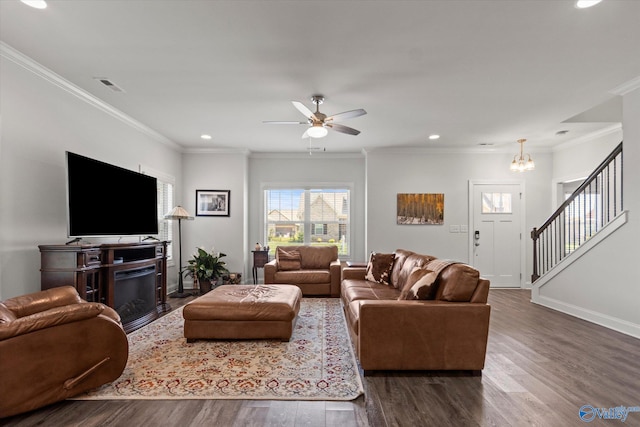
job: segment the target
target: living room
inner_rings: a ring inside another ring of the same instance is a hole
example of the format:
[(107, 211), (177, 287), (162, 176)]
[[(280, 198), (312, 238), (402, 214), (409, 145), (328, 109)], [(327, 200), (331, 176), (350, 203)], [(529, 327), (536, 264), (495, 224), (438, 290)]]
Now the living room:
[[(640, 98), (638, 57), (628, 46), (637, 45), (639, 34), (632, 17), (638, 14), (637, 4), (607, 0), (587, 13), (605, 10), (608, 20), (597, 29), (607, 28), (611, 21), (619, 22), (624, 34), (618, 54), (607, 59), (609, 68), (624, 67), (599, 81), (592, 74), (593, 87), (577, 87), (568, 95), (581, 99), (582, 109), (570, 111), (544, 102), (539, 108), (556, 111), (554, 121), (529, 125), (517, 120), (507, 123), (497, 146), (479, 146), (477, 140), (456, 146), (415, 144), (395, 145), (395, 137), (387, 135), (389, 146), (365, 147), (359, 141), (383, 128), (402, 127), (402, 122), (391, 122), (366, 100), (386, 91), (377, 85), (339, 94), (339, 88), (358, 81), (343, 81), (338, 70), (328, 74), (339, 82), (329, 84), (326, 70), (294, 69), (288, 78), (300, 80), (272, 100), (269, 108), (252, 118), (261, 131), (245, 145), (228, 145), (223, 132), (234, 133), (216, 120), (213, 146), (198, 140), (205, 123), (193, 124), (194, 142), (184, 144), (149, 125), (144, 110), (126, 110), (127, 102), (97, 86), (93, 91), (83, 90), (84, 80), (73, 81), (64, 71), (50, 66), (50, 57), (70, 55), (79, 35), (65, 36), (75, 41), (66, 47), (43, 47), (30, 54), (29, 41), (22, 41), (16, 26), (36, 23), (43, 18), (25, 18), (19, 2), (2, 1), (2, 43), (0, 47), (0, 101), (2, 125), (0, 129), (0, 300), (40, 290), (40, 244), (60, 244), (67, 240), (65, 172), (65, 151), (75, 152), (134, 171), (144, 170), (175, 180), (174, 204), (181, 204), (194, 216), (196, 208), (196, 189), (222, 189), (230, 191), (230, 216), (217, 218), (200, 217), (182, 223), (182, 249), (187, 256), (198, 246), (213, 247), (226, 253), (229, 269), (251, 278), (253, 244), (265, 241), (263, 190), (270, 185), (308, 185), (347, 184), (351, 190), (351, 261), (364, 261), (371, 251), (391, 252), (399, 247), (470, 263), (470, 233), (451, 232), (451, 225), (469, 225), (469, 182), (516, 182), (525, 184), (521, 289), (531, 288), (532, 252), (528, 232), (543, 223), (557, 206), (557, 183), (585, 177), (624, 139), (624, 174), (624, 209), (631, 213), (623, 231), (613, 234), (539, 291), (572, 314), (640, 338), (640, 317), (635, 302), (639, 293), (634, 250), (640, 226), (632, 212), (640, 210), (640, 170), (631, 166), (640, 158)], [(333, 112), (363, 107), (369, 114), (347, 123), (363, 132), (358, 136), (330, 134), (325, 141), (299, 139), (304, 128), (280, 129), (261, 124), (262, 120), (301, 119), (289, 101), (296, 98), (311, 106), (307, 98), (316, 91), (327, 91), (323, 110)], [(520, 130), (542, 131), (533, 125), (550, 126), (555, 134), (561, 121), (588, 111), (613, 98), (619, 99), (620, 117), (576, 138), (571, 132), (557, 145), (552, 138), (525, 147), (536, 161), (535, 171), (514, 175), (508, 167), (518, 149), (516, 139), (529, 136)], [(445, 197), (444, 225), (403, 226), (396, 223), (396, 197), (398, 193), (443, 193)], [(503, 68), (522, 61), (517, 70), (538, 66), (538, 75), (554, 74), (554, 56), (529, 57), (523, 49), (523, 56), (498, 65)], [(478, 107), (475, 115), (447, 116), (453, 127), (473, 127), (483, 114)], [(253, 99), (244, 96), (235, 103), (216, 105), (221, 114), (227, 107), (237, 116), (244, 116), (242, 103), (251, 104)], [(169, 293), (177, 290), (177, 248), (174, 244), (169, 274)], [(522, 100), (492, 96), (492, 88), (481, 91), (490, 103), (534, 103), (534, 99)], [(266, 136), (289, 144), (290, 149), (269, 150)], [(313, 39), (323, 26), (309, 25), (303, 38)], [(415, 96), (405, 90), (387, 102), (392, 104)], [(100, 186), (109, 184), (96, 179), (96, 210), (100, 205)], [(226, 82), (216, 85), (213, 92), (232, 92)], [(406, 113), (417, 116), (438, 114), (425, 110)], [(543, 77), (525, 81), (532, 86), (542, 85)], [(586, 55), (578, 59), (598, 61), (602, 58)], [(428, 128), (415, 136), (426, 140)], [(118, 82), (127, 88), (126, 72)], [(170, 44), (166, 46), (174, 55), (179, 48)], [(327, 145), (327, 152), (308, 147)], [(445, 90), (452, 95), (458, 88), (454, 85)], [(174, 241), (177, 237), (177, 224), (173, 224)], [(561, 79), (572, 79), (566, 70)], [(166, 87), (157, 91), (159, 101)], [(566, 7), (577, 13), (568, 0)], [(197, 97), (199, 105), (209, 102)], [(360, 9), (352, 4), (348, 12)]]

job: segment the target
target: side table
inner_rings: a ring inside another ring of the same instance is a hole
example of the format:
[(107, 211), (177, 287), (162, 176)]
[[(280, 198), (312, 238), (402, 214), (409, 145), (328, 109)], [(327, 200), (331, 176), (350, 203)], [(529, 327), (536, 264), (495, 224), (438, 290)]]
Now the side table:
[(254, 253), (253, 254), (253, 283), (256, 284), (257, 282), (257, 268), (263, 268), (265, 264), (269, 262), (269, 252), (266, 250), (254, 250), (250, 252)]

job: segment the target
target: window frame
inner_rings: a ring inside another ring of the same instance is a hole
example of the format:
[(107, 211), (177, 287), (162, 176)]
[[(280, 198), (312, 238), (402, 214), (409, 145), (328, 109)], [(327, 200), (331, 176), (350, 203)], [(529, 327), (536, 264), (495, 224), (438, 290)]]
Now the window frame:
[[(346, 252), (339, 255), (341, 260), (351, 260), (354, 254), (353, 215), (354, 184), (342, 182), (308, 182), (303, 184), (297, 183), (262, 183), (260, 188), (261, 192), (261, 219), (260, 223), (261, 231), (261, 235), (266, 245), (269, 240), (268, 232), (269, 228), (267, 197), (267, 191), (274, 190), (299, 190), (310, 193), (324, 190), (331, 191), (337, 191), (342, 190), (347, 193), (348, 197), (347, 219), (345, 223), (336, 222), (338, 229), (342, 230), (345, 226), (348, 232), (345, 238)], [(312, 222), (309, 208), (310, 198), (306, 196), (305, 203), (307, 209), (305, 209), (305, 218), (301, 221), (297, 220), (293, 222), (302, 224), (304, 237), (302, 244), (307, 245), (312, 244), (311, 239), (313, 228), (316, 224), (321, 224), (323, 228), (323, 232), (327, 230), (327, 221), (321, 221)], [(274, 246), (269, 249), (272, 253), (276, 250)], [(335, 244), (340, 245), (339, 239)]]
[[(143, 165), (139, 165), (139, 172), (149, 176), (155, 177), (159, 184), (167, 185), (171, 185), (170, 197), (172, 200), (165, 201), (164, 212), (159, 211), (158, 213), (159, 233), (154, 236), (160, 240), (167, 240), (167, 265), (171, 266), (175, 265), (173, 254), (173, 224), (166, 219), (164, 219), (164, 215), (170, 211), (175, 205), (175, 193), (176, 186), (175, 181), (175, 177), (171, 175)], [(160, 236), (163, 234), (160, 232), (163, 228), (167, 230), (166, 236)]]

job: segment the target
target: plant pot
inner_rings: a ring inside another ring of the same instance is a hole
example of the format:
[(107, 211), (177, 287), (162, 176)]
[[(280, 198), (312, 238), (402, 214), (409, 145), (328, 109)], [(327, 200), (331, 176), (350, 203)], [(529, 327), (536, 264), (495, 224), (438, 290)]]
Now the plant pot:
[(198, 284), (200, 295), (203, 295), (212, 290), (212, 289), (215, 285), (217, 282), (217, 278), (214, 278), (209, 280), (207, 279), (202, 279), (204, 280), (196, 279), (196, 280)]

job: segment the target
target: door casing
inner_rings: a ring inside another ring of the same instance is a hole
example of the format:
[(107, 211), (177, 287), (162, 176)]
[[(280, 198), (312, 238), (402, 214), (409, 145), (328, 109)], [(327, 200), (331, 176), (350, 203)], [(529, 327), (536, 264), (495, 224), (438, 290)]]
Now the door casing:
[(520, 201), (520, 266), (520, 276), (519, 283), (521, 288), (525, 288), (526, 264), (526, 249), (525, 242), (528, 241), (526, 231), (525, 221), (526, 217), (526, 201), (525, 184), (524, 180), (469, 180), (468, 195), (469, 199), (468, 204), (469, 222), (468, 245), (468, 255), (469, 263), (473, 265), (474, 249), (474, 237), (473, 228), (475, 223), (474, 212), (474, 187), (477, 185), (518, 185), (521, 196)]

